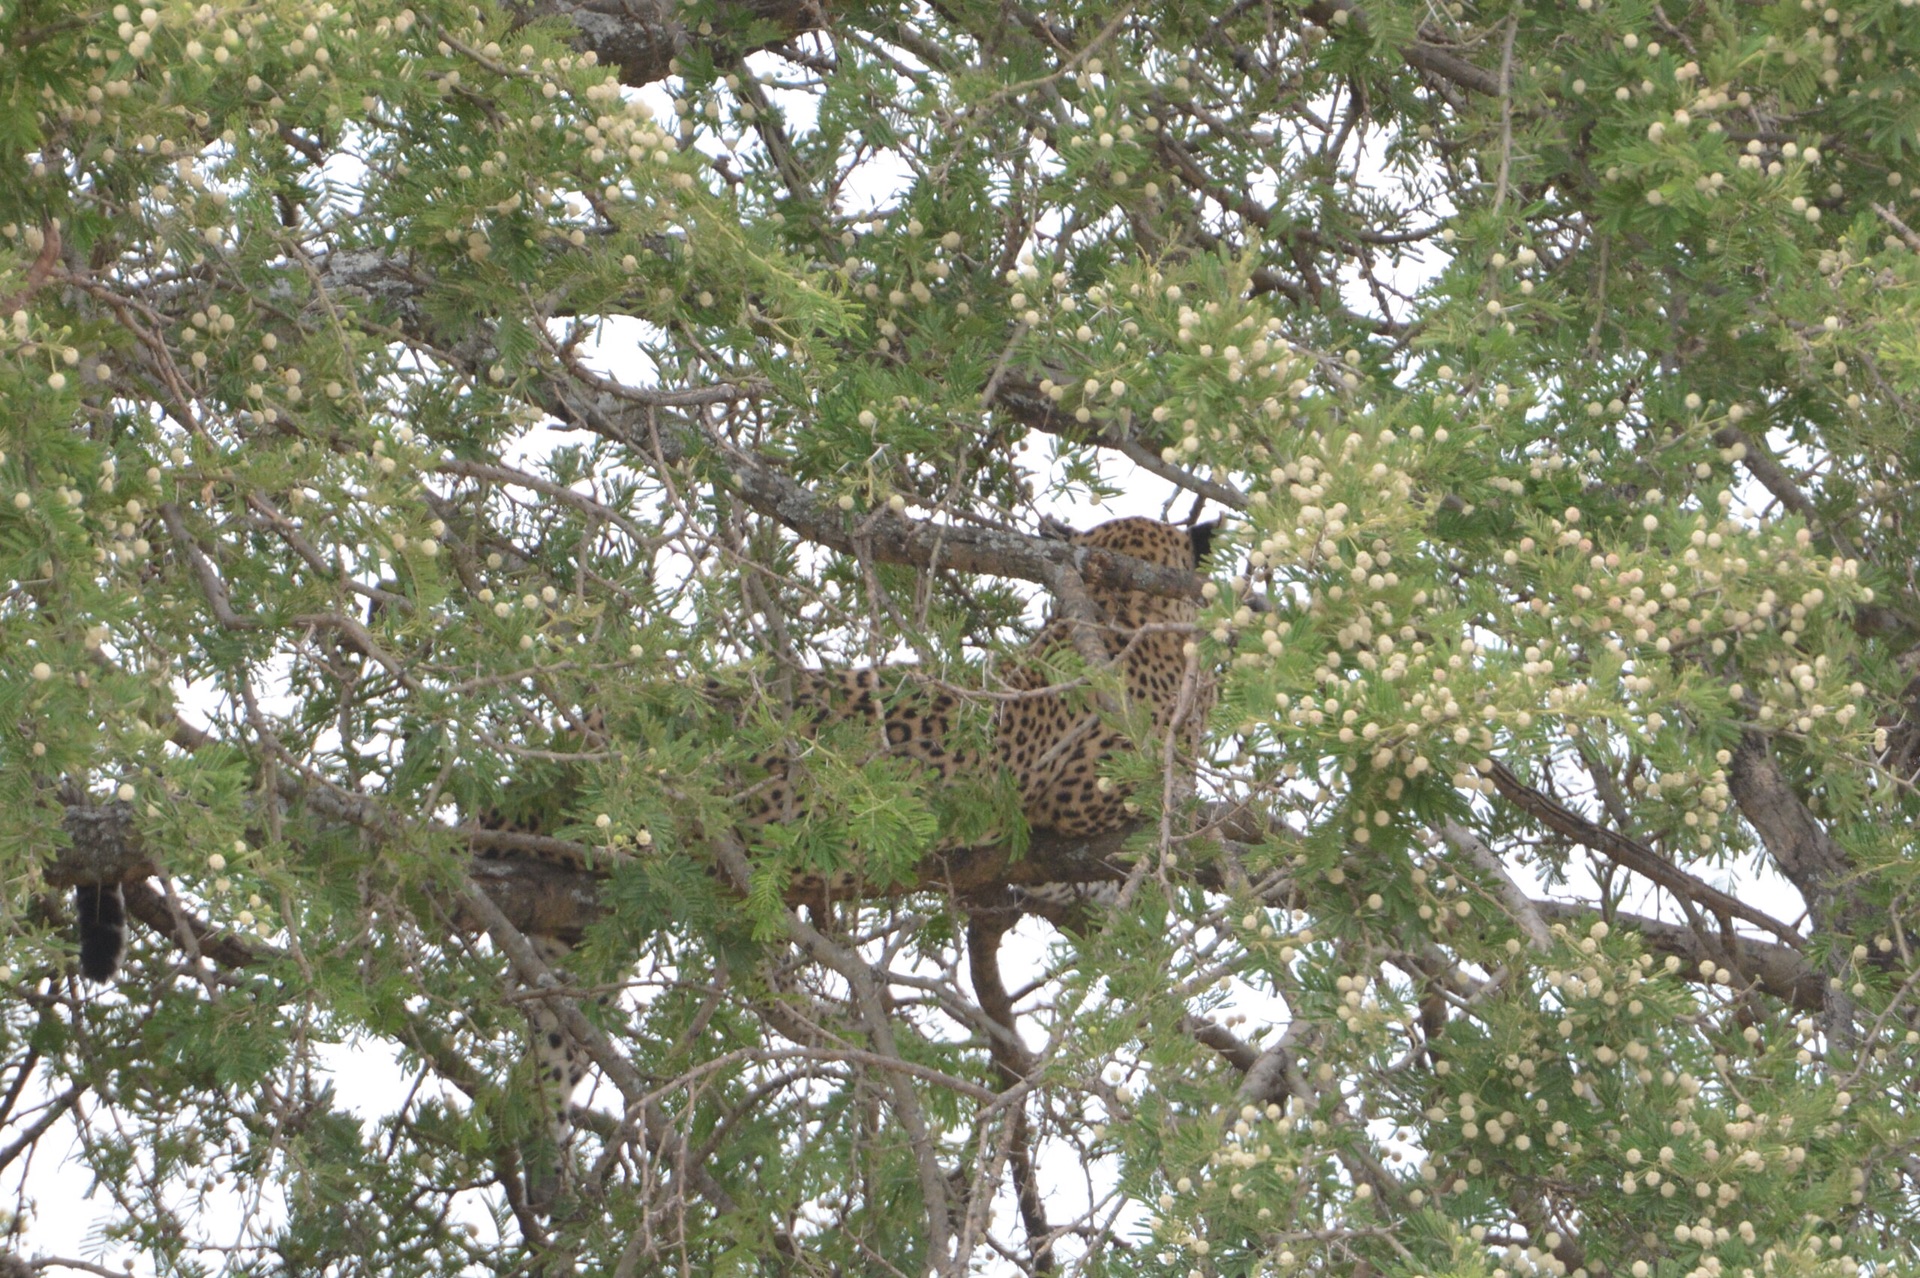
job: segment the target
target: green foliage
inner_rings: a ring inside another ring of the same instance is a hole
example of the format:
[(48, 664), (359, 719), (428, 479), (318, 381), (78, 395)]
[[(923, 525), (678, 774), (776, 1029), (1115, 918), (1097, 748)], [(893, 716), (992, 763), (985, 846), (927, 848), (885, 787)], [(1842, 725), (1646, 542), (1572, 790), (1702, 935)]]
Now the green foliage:
[[(1904, 1), (1548, 4), (790, 6), (699, 0), (660, 15), (370, 0), (0, 4), (0, 982), (0, 1189), (24, 1185), (9, 1247), (156, 1273), (1002, 1273), (1835, 1278), (1918, 1266), (1915, 959), (1920, 335), (1916, 10)], [(1047, 572), (968, 537), (1151, 510), (1175, 517), (1225, 514), (1191, 645), (1218, 695), (1190, 703), (1200, 766), (1169, 769), (1161, 725), (1077, 648), (1049, 654), (1045, 675), (1136, 742), (1099, 765), (1138, 819), (1091, 842), (1026, 828), (1016, 778), (989, 767), (947, 784), (791, 692), (797, 670), (906, 663), (956, 691), (955, 753), (982, 752), (1039, 616)], [(529, 989), (467, 894), (479, 882), (524, 931), (579, 943), (561, 966), (602, 1037), (562, 1197), (528, 1198), (553, 1138), (524, 1047)], [(125, 974), (108, 990), (78, 984), (62, 890), (107, 875), (143, 885)], [(1110, 879), (1118, 905), (1045, 907), (1047, 886)], [(802, 791), (790, 820), (742, 819), (776, 773)], [(558, 846), (593, 873), (470, 859)], [(69, 1145), (83, 1203), (45, 1187)]]

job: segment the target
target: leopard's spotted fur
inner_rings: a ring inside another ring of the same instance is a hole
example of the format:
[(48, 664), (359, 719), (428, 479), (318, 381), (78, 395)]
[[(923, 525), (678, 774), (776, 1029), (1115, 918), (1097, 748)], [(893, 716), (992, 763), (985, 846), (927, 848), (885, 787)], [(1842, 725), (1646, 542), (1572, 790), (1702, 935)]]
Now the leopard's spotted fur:
[[(1014, 695), (997, 703), (987, 750), (957, 745), (951, 737), (960, 699), (904, 666), (799, 673), (793, 682), (794, 729), (801, 739), (835, 724), (870, 722), (876, 749), (912, 760), (935, 785), (980, 778), (987, 768), (1008, 770), (1028, 827), (1082, 838), (1118, 828), (1127, 820), (1128, 792), (1100, 779), (1101, 762), (1130, 740), (1118, 721), (1143, 717), (1161, 739), (1177, 710), (1189, 667), (1183, 650), (1198, 612), (1194, 601), (1130, 591), (1088, 591), (1099, 621), (1088, 642), (1075, 643), (1074, 620), (1057, 615), (1047, 623), (1003, 682)], [(1205, 553), (1213, 525), (1187, 529), (1144, 518), (1122, 518), (1067, 538), (1077, 545), (1117, 552), (1169, 567), (1193, 569)], [(540, 999), (530, 1003), (535, 1063), (553, 1109), (552, 1134), (562, 1157), (571, 1136), (568, 1099), (585, 1074), (585, 1058)], [(757, 760), (763, 778), (748, 783), (738, 810), (744, 826), (794, 821), (807, 810), (803, 770), (783, 755)], [(1117, 664), (1121, 677), (1119, 704), (1101, 708), (1085, 692), (1062, 689), (1058, 659), (1069, 650), (1085, 654), (1091, 648)], [(1210, 684), (1200, 679), (1181, 723), (1188, 758), (1206, 713)], [(847, 889), (850, 872), (829, 883), (816, 876), (797, 876), (794, 885), (800, 891)], [(563, 961), (567, 946), (554, 938), (536, 938), (549, 962)]]
[[(1100, 785), (1100, 763), (1129, 740), (1123, 729), (1106, 721), (1090, 697), (1061, 689), (1057, 658), (1075, 647), (1070, 619), (1055, 616), (1027, 647), (1027, 657), (1002, 680), (1010, 696), (995, 709), (989, 748), (984, 752), (954, 744), (950, 736), (960, 699), (904, 666), (805, 672), (797, 678), (792, 700), (805, 731), (861, 719), (873, 724), (876, 749), (911, 759), (936, 786), (1004, 767), (1012, 778), (1028, 828), (1082, 838), (1123, 825), (1128, 796), (1123, 787)], [(1155, 735), (1163, 735), (1187, 672), (1184, 651), (1197, 610), (1193, 601), (1130, 591), (1090, 592), (1099, 620), (1092, 646), (1121, 669), (1120, 718), (1148, 712)], [(1123, 518), (1067, 537), (1073, 544), (1113, 551), (1166, 566), (1193, 569), (1204, 553), (1213, 525), (1190, 530), (1143, 518)], [(791, 821), (805, 813), (806, 799), (785, 760), (769, 756), (758, 761), (767, 778), (750, 788), (740, 810), (747, 825)], [(1199, 704), (1185, 718), (1189, 748), (1206, 713)], [(801, 876), (796, 888), (846, 888), (848, 881), (827, 884)]]
[[(1098, 708), (1062, 693), (1050, 693), (1003, 703), (995, 717), (993, 761), (1010, 769), (1019, 787), (1022, 809), (1030, 827), (1083, 837), (1117, 828), (1126, 820), (1127, 793), (1119, 787), (1099, 785), (1100, 761), (1127, 744), (1127, 734), (1104, 720)], [(1188, 667), (1184, 653), (1198, 609), (1190, 599), (1157, 597), (1138, 591), (1089, 592), (1103, 624), (1094, 637), (1098, 647), (1120, 667), (1123, 715), (1148, 712), (1155, 736), (1163, 736), (1176, 710)], [(1144, 518), (1115, 519), (1071, 540), (1171, 567), (1193, 569), (1205, 553), (1213, 525), (1187, 530)], [(1015, 670), (1008, 682), (1013, 689), (1032, 692), (1048, 687), (1055, 677), (1048, 672), (1047, 657), (1073, 645), (1072, 620), (1055, 616), (1028, 648), (1034, 659)], [(1207, 710), (1204, 701), (1191, 705), (1184, 720), (1189, 757)], [(1203, 681), (1194, 691), (1205, 698), (1209, 685)]]

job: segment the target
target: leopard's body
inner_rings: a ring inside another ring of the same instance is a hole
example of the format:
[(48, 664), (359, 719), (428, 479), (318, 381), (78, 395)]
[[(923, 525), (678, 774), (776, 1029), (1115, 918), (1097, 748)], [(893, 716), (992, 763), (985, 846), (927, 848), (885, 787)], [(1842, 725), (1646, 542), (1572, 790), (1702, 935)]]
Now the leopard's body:
[[(1129, 591), (1088, 590), (1096, 618), (1054, 616), (1025, 650), (1025, 658), (1006, 674), (984, 749), (957, 742), (954, 727), (962, 698), (907, 666), (801, 672), (793, 677), (791, 726), (799, 742), (837, 725), (871, 724), (874, 750), (910, 759), (931, 786), (986, 780), (1006, 768), (1028, 827), (1082, 838), (1118, 828), (1128, 820), (1129, 792), (1101, 778), (1102, 762), (1131, 739), (1122, 722), (1148, 726), (1160, 742), (1180, 709), (1182, 689), (1191, 687), (1180, 728), (1188, 761), (1211, 696), (1207, 679), (1190, 679), (1186, 648), (1198, 612), (1194, 600)], [(1168, 567), (1193, 570), (1206, 550), (1211, 525), (1190, 530), (1143, 518), (1124, 518), (1068, 537), (1076, 545), (1116, 552)], [(562, 1155), (571, 1135), (568, 1099), (585, 1072), (585, 1058), (541, 999), (532, 1001), (533, 1055), (554, 1114), (552, 1132)], [(743, 828), (798, 820), (808, 812), (804, 765), (783, 754), (758, 758), (735, 811)], [(1105, 705), (1065, 675), (1060, 658), (1068, 652), (1101, 655), (1119, 669), (1119, 698)], [(848, 870), (832, 877), (797, 875), (793, 885), (801, 893), (848, 890), (856, 875)], [(565, 943), (551, 938), (536, 938), (550, 963), (565, 959)]]
[[(1026, 657), (1002, 680), (1010, 696), (997, 702), (987, 751), (949, 748), (948, 734), (959, 699), (947, 691), (887, 688), (896, 675), (912, 680), (900, 667), (810, 673), (806, 681), (809, 699), (820, 706), (822, 722), (867, 716), (880, 730), (881, 748), (910, 757), (936, 782), (951, 782), (959, 776), (1006, 768), (1018, 792), (1021, 809), (1029, 828), (1085, 837), (1123, 824), (1128, 797), (1123, 788), (1099, 785), (1100, 762), (1127, 742), (1126, 732), (1108, 722), (1094, 699), (1062, 684), (1057, 658), (1071, 650), (1087, 651), (1090, 645), (1074, 643), (1073, 627), (1087, 623), (1055, 615), (1027, 647)], [(1164, 734), (1187, 674), (1185, 651), (1198, 610), (1193, 600), (1124, 590), (1088, 592), (1095, 611), (1091, 648), (1118, 665), (1122, 686), (1116, 719), (1148, 711), (1155, 734)], [(1067, 537), (1073, 544), (1110, 551), (1169, 567), (1195, 569), (1211, 535), (1211, 525), (1189, 530), (1146, 518), (1122, 518)], [(805, 801), (778, 778), (748, 819), (790, 819)], [(1197, 704), (1186, 717), (1190, 740), (1206, 712)]]

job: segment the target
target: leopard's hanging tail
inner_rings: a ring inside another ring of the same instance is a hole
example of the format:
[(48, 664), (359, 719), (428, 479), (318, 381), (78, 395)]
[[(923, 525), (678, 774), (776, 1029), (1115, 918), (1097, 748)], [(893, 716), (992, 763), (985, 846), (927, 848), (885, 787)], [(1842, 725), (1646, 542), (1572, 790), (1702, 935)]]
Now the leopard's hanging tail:
[[(545, 1130), (522, 1148), (523, 1166), (529, 1203), (541, 1214), (550, 1214), (557, 1200), (573, 1184), (573, 1142), (572, 1097), (588, 1071), (586, 1050), (567, 1033), (549, 999), (571, 997), (555, 989), (527, 1001), (526, 1008), (530, 1034), (528, 1054), (542, 1106), (545, 1110)], [(559, 938), (537, 935), (527, 937), (542, 962), (565, 980), (563, 966), (573, 947)], [(594, 1000), (604, 1006), (608, 1000), (603, 993)]]
[(117, 970), (125, 948), (127, 932), (123, 885), (117, 883), (82, 885), (75, 888), (74, 902), (79, 942), (79, 960), (81, 973), (92, 981), (101, 982), (109, 980)]

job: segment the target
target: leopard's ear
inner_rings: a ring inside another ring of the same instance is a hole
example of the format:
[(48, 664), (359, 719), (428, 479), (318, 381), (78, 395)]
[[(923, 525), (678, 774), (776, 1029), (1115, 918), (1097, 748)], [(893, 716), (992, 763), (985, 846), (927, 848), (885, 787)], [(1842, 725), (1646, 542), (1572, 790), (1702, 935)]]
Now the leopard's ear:
[(1210, 550), (1213, 538), (1219, 527), (1219, 520), (1213, 520), (1191, 526), (1188, 530), (1196, 566), (1203, 562)]
[(1072, 541), (1081, 535), (1072, 526), (1052, 516), (1048, 515), (1041, 518), (1038, 530), (1038, 536), (1044, 539), (1053, 540)]

